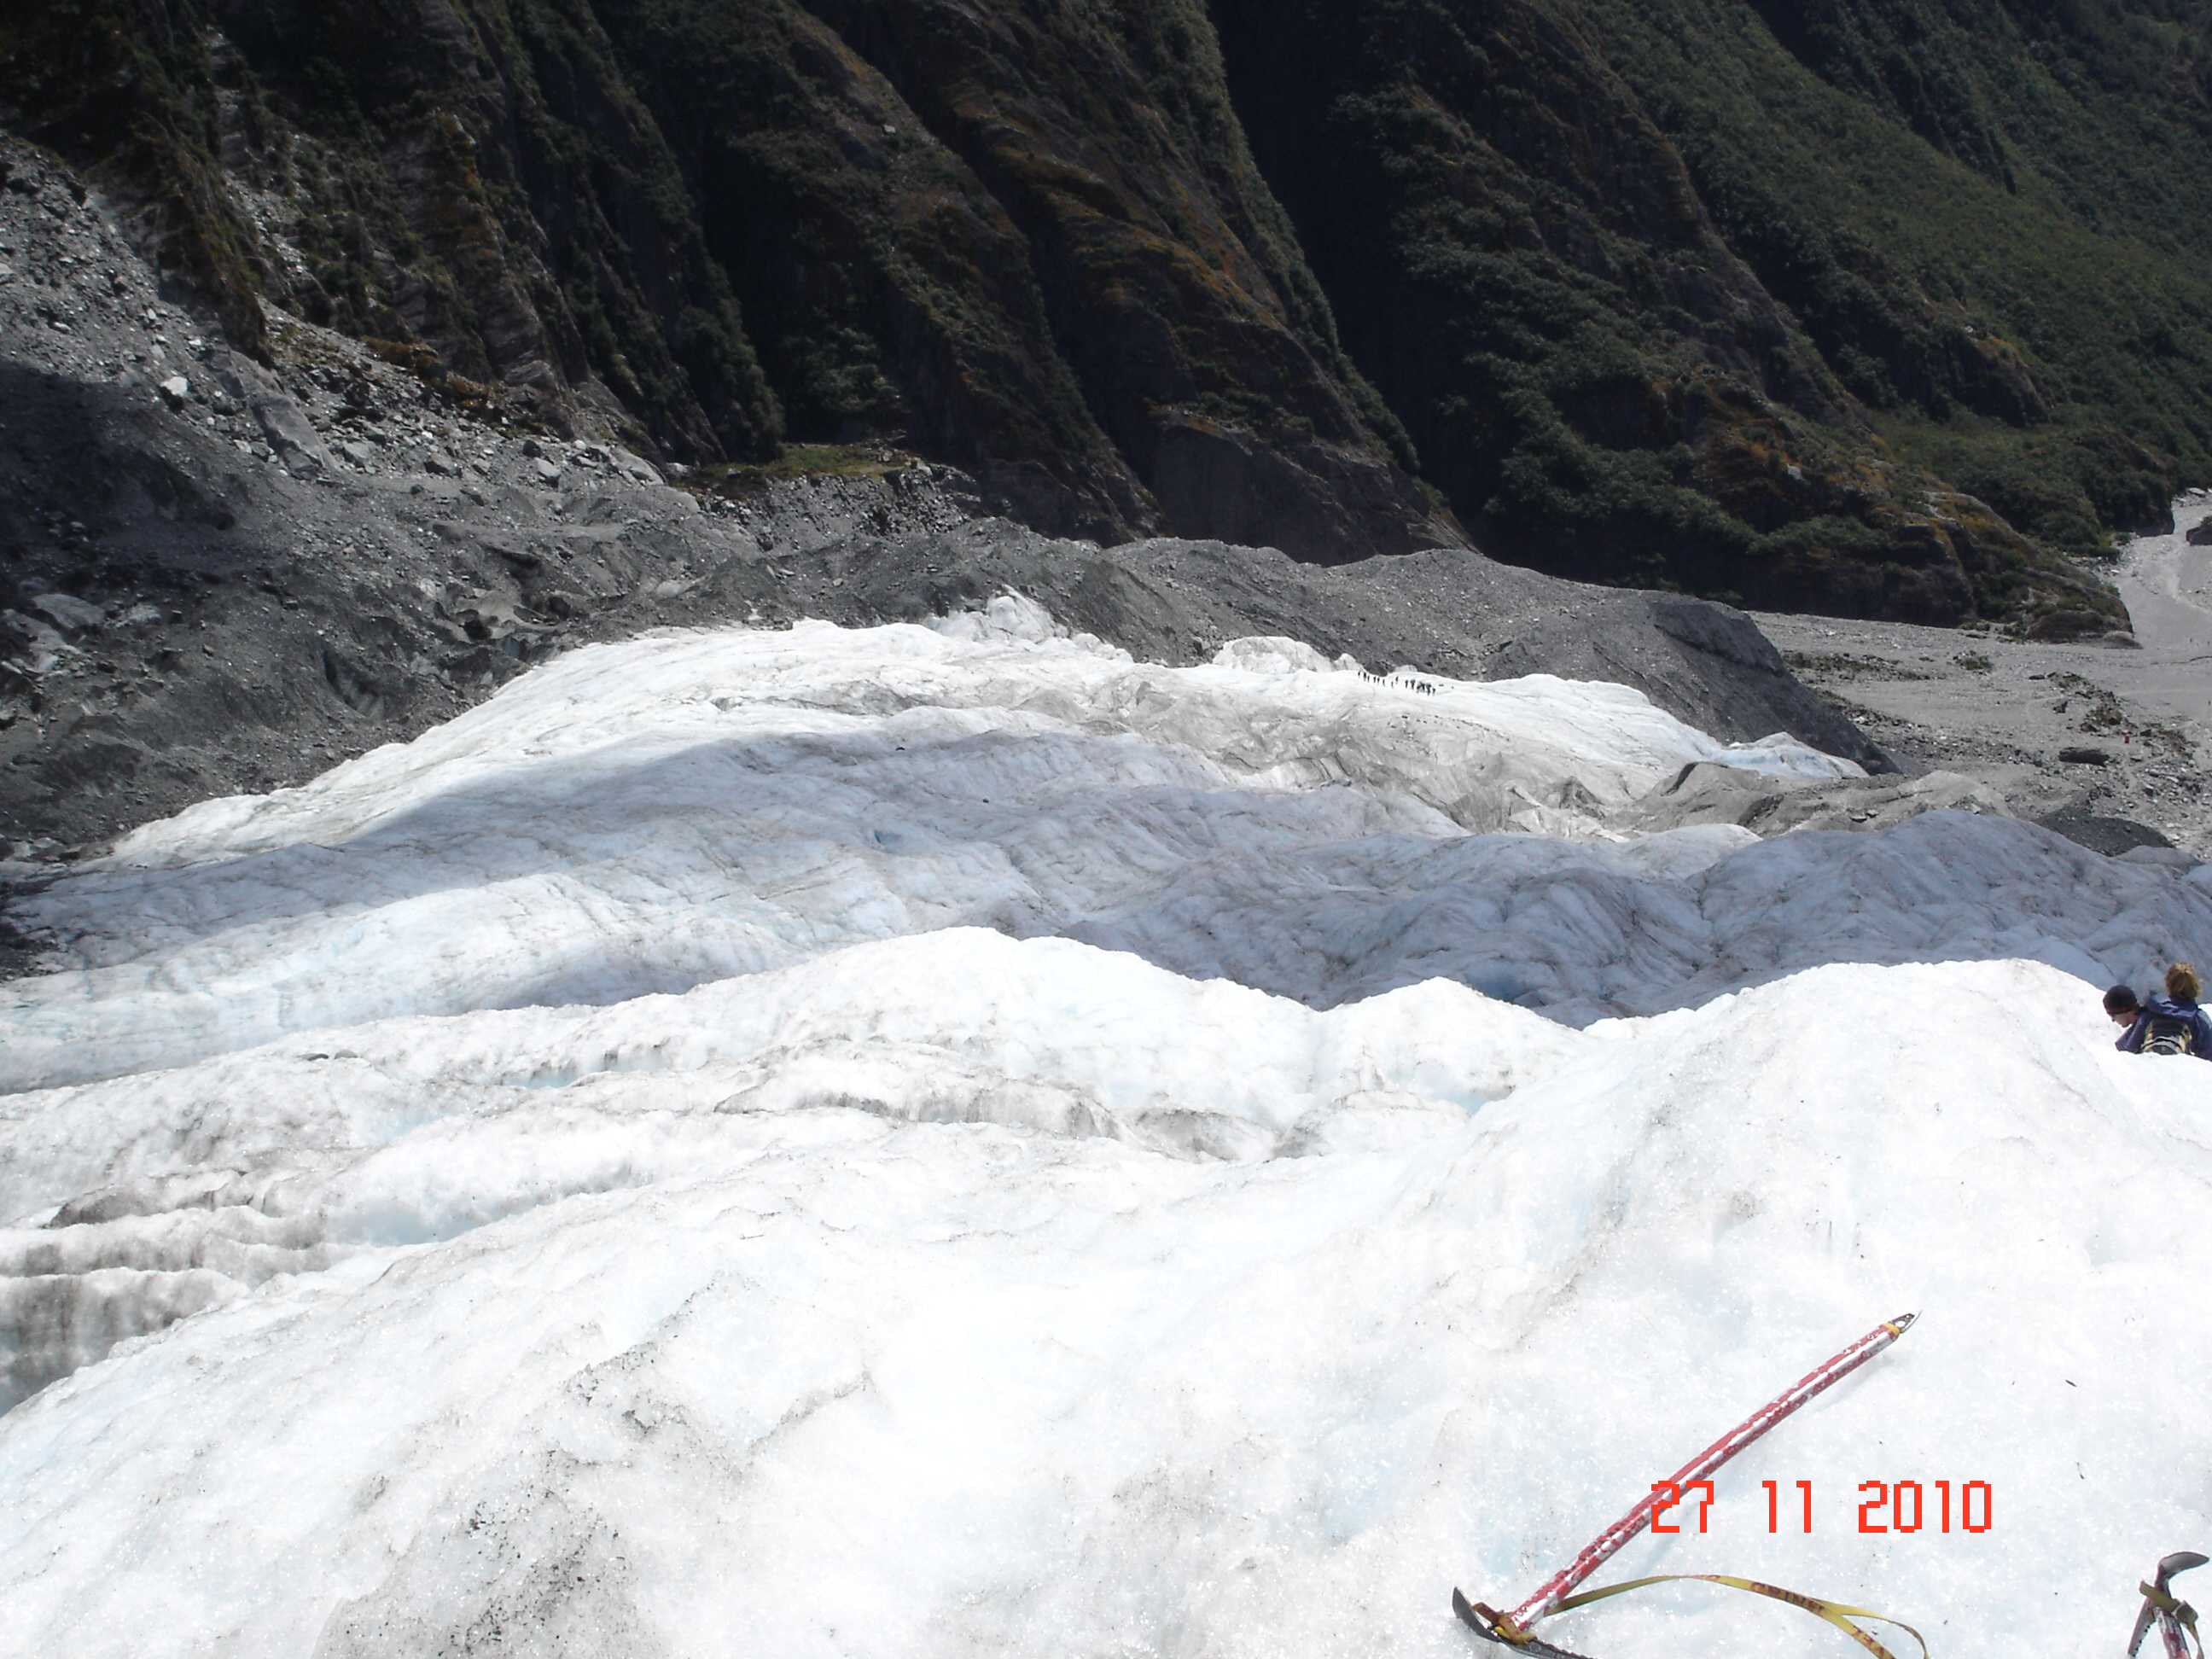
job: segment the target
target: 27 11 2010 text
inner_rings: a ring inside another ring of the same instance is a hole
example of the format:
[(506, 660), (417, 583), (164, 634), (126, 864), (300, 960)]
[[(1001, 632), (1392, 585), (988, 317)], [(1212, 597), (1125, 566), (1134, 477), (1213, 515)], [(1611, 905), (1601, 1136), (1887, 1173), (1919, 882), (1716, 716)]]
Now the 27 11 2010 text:
[[(1986, 1533), (1993, 1525), (1993, 1490), (1988, 1481), (1868, 1480), (1858, 1484), (1857, 1529), (1861, 1534)], [(1651, 1530), (1668, 1534), (1686, 1530), (1680, 1519), (1667, 1520), (1668, 1511), (1694, 1503), (1697, 1533), (1706, 1533), (1715, 1493), (1711, 1481), (1654, 1481)], [(1808, 1534), (1814, 1530), (1813, 1482), (1802, 1480), (1784, 1485), (1771, 1480), (1760, 1483), (1765, 1495), (1767, 1529), (1771, 1534), (1790, 1529)]]

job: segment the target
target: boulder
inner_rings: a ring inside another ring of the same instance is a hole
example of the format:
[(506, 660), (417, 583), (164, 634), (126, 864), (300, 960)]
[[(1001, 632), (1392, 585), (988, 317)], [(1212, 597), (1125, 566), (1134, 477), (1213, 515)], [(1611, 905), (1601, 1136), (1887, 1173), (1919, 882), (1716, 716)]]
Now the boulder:
[(293, 473), (302, 477), (315, 478), (331, 469), (332, 459), (303, 409), (295, 399), (280, 392), (267, 392), (252, 399), (252, 412), (276, 454)]
[(2162, 854), (2174, 850), (2164, 835), (2149, 825), (2126, 817), (2094, 814), (2075, 806), (2038, 818), (2038, 823), (2082, 846), (2110, 857), (2125, 858), (2134, 851)]
[(64, 593), (51, 592), (35, 596), (26, 601), (27, 608), (41, 615), (64, 635), (81, 634), (100, 627), (107, 620), (101, 607)]

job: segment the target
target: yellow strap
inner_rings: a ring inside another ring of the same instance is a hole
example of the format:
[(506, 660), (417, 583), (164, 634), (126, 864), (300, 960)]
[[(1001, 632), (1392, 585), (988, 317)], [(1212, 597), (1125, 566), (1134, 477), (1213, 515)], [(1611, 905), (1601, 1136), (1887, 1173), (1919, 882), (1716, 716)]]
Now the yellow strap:
[(2197, 1629), (2197, 1612), (2191, 1604), (2159, 1589), (2150, 1583), (2139, 1583), (2138, 1588), (2153, 1607), (2171, 1618), (2196, 1644), (2201, 1658), (2204, 1651), (2202, 1638)]
[(1731, 1587), (1802, 1607), (1838, 1627), (1881, 1659), (1895, 1659), (1893, 1654), (1869, 1634), (1850, 1621), (1854, 1618), (1866, 1618), (1893, 1625), (1911, 1633), (1925, 1659), (1929, 1650), (1919, 1632), (1904, 1622), (1870, 1609), (1832, 1602), (1756, 1581), (1730, 1576), (1710, 1574), (1668, 1574), (1644, 1577), (1585, 1592), (1564, 1599), (1551, 1612), (1556, 1613), (1656, 1583), (1696, 1580)]
[(2139, 1583), (2138, 1589), (2157, 1610), (2174, 1615), (2179, 1622), (2194, 1629), (2197, 1611), (2190, 1604), (2159, 1589), (2151, 1584)]
[(1516, 1645), (1527, 1645), (1534, 1640), (1533, 1633), (1518, 1624), (1507, 1614), (1497, 1612), (1485, 1605), (1477, 1609), (1490, 1616), (1492, 1632), (1505, 1642)]

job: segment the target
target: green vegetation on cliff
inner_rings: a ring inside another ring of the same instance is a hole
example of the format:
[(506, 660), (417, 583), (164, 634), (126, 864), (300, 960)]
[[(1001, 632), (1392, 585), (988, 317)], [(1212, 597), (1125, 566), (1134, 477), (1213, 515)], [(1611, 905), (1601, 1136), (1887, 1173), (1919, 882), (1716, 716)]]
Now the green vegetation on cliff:
[(2199, 0), (2008, 5), (1995, 0), (1866, 0), (1854, 8), (1806, 9), (1768, 0), (1757, 15), (1717, 0), (1619, 6), (1625, 60), (1659, 122), (1676, 137), (1718, 228), (1810, 335), (1899, 453), (1990, 501), (2023, 530), (2060, 547), (2094, 548), (2100, 525), (2132, 526), (2163, 517), (2178, 477), (2212, 478), (2212, 282), (2201, 251), (2212, 241), (2212, 5)]

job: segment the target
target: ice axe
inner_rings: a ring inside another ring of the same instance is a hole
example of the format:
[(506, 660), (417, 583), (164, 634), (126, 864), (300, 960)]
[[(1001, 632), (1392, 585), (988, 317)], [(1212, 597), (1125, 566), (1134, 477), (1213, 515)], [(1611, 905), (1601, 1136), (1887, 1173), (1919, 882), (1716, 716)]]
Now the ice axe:
[(2195, 1639), (2198, 1659), (2203, 1659), (2204, 1649), (2196, 1627), (2197, 1613), (2191, 1605), (2175, 1598), (2168, 1590), (2169, 1579), (2180, 1573), (2207, 1564), (2208, 1557), (2199, 1553), (2186, 1551), (2172, 1553), (2160, 1560), (2154, 1582), (2138, 1585), (2145, 1598), (2126, 1650), (2130, 1659), (2135, 1659), (2154, 1621), (2161, 1633), (2165, 1659), (2187, 1659), (2189, 1639)]
[[(1650, 1523), (1660, 1498), (1658, 1486), (1582, 1550), (1573, 1559), (1510, 1612), (1472, 1601), (1455, 1588), (1452, 1605), (1458, 1617), (1480, 1637), (1538, 1659), (1582, 1659), (1537, 1637), (1533, 1628), (1539, 1620), (1655, 1583), (1694, 1580), (1714, 1583), (1797, 1606), (1835, 1626), (1881, 1659), (1893, 1659), (1887, 1650), (1851, 1620), (1863, 1618), (1899, 1626), (1927, 1651), (1919, 1632), (1886, 1614), (1731, 1576), (1711, 1574), (1668, 1574), (1637, 1579), (1594, 1590), (1574, 1593), (1592, 1573)], [(1902, 1337), (1917, 1316), (1909, 1313), (1882, 1322), (1804, 1376), (1685, 1465), (1664, 1485), (1680, 1488), (1709, 1475), (1808, 1402), (1871, 1360)]]

